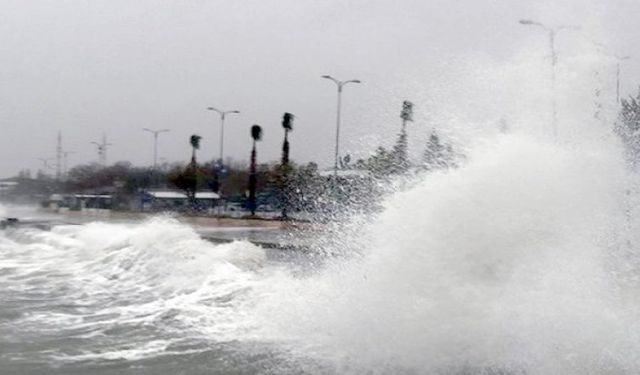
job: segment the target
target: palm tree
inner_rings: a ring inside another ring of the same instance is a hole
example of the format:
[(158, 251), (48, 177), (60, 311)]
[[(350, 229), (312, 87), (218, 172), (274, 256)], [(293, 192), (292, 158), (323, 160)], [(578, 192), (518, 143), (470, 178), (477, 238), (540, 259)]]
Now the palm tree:
[(198, 170), (196, 158), (196, 151), (200, 146), (200, 141), (202, 137), (196, 134), (190, 136), (190, 144), (192, 148), (192, 156), (190, 165), (186, 169), (185, 173), (186, 179), (186, 191), (191, 207), (194, 208), (196, 204), (196, 199), (195, 197), (197, 189), (198, 181)]
[(200, 145), (200, 141), (202, 137), (196, 134), (192, 135), (191, 135), (190, 139), (190, 143), (192, 148), (192, 157), (191, 162), (195, 167), (196, 163), (196, 150), (199, 149)]
[(447, 168), (450, 163), (449, 159), (452, 152), (450, 145), (443, 143), (438, 135), (434, 130), (431, 134), (425, 151), (423, 155), (423, 168), (426, 170), (434, 170)]
[(288, 164), (289, 160), (289, 151), (288, 132), (292, 131), (293, 121), (294, 115), (285, 111), (283, 118), (282, 125), (284, 129), (284, 140), (282, 152), (282, 165)]
[(408, 154), (408, 145), (406, 129), (406, 123), (413, 120), (413, 103), (405, 100), (401, 111), (402, 127), (398, 137), (398, 139), (393, 151), (394, 155), (394, 166), (395, 172), (402, 173), (407, 171), (409, 167)]
[(407, 120), (408, 121), (413, 121), (413, 103), (407, 100), (403, 101), (403, 107), (401, 113), (401, 117), (403, 121), (402, 126), (403, 130), (405, 129)]
[(285, 111), (283, 118), (282, 125), (284, 129), (284, 139), (282, 151), (281, 169), (282, 179), (280, 188), (282, 211), (281, 216), (283, 220), (287, 218), (288, 194), (286, 190), (288, 186), (289, 160), (289, 152), (290, 150), (288, 138), (288, 134), (293, 128), (293, 121), (294, 115)]
[(256, 189), (257, 185), (256, 168), (256, 142), (260, 140), (262, 136), (262, 128), (258, 125), (253, 125), (251, 128), (251, 136), (253, 140), (253, 145), (251, 155), (250, 173), (249, 180), (249, 191), (248, 206), (250, 210), (252, 215), (255, 215), (256, 207)]

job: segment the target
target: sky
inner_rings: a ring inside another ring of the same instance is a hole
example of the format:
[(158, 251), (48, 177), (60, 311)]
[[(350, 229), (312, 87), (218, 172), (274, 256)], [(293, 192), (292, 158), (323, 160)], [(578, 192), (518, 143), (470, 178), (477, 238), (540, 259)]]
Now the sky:
[(186, 162), (190, 156), (189, 135), (196, 134), (203, 136), (199, 160), (211, 160), (219, 154), (220, 117), (205, 108), (212, 106), (242, 113), (226, 117), (224, 157), (247, 161), (250, 151), (250, 125), (260, 124), (265, 136), (257, 147), (260, 161), (278, 160), (284, 131), (280, 125), (283, 112), (292, 112), (296, 117), (291, 140), (291, 158), (298, 162), (317, 161), (322, 168), (332, 166), (335, 140), (337, 86), (320, 76), (328, 74), (342, 80), (359, 79), (363, 83), (344, 86), (341, 131), (341, 153), (364, 158), (378, 146), (391, 147), (399, 129), (402, 100), (415, 103), (415, 121), (409, 127), (411, 155), (417, 158), (430, 131), (472, 135), (501, 121), (534, 128), (548, 121), (548, 41), (543, 29), (518, 24), (519, 19), (531, 19), (550, 25), (578, 25), (581, 30), (563, 30), (557, 38), (560, 109), (571, 108), (575, 114), (580, 105), (592, 101), (596, 83), (609, 100), (615, 89), (615, 61), (594, 53), (593, 42), (602, 43), (610, 53), (633, 56), (622, 65), (622, 94), (635, 93), (640, 82), (640, 55), (634, 47), (640, 45), (640, 0), (573, 0), (557, 1), (491, 0), (189, 0), (179, 1), (157, 0), (0, 0), (0, 177), (9, 177), (24, 169), (42, 169), (40, 158), (55, 158), (57, 133), (61, 132), (63, 148), (69, 152), (69, 166), (99, 161), (94, 142), (106, 135), (109, 144), (107, 162), (127, 161), (142, 166), (153, 164), (153, 137), (142, 128), (172, 130), (159, 136), (158, 153), (159, 161)]

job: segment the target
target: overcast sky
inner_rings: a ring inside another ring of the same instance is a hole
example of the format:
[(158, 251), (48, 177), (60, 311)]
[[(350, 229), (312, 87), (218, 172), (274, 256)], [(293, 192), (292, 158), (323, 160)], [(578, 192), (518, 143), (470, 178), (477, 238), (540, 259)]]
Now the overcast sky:
[[(340, 79), (361, 79), (363, 84), (344, 87), (341, 150), (361, 158), (378, 145), (391, 146), (398, 128), (402, 100), (412, 100), (416, 106), (416, 121), (410, 128), (412, 154), (419, 155), (422, 140), (434, 127), (446, 133), (452, 124), (475, 123), (482, 127), (505, 118), (520, 123), (544, 121), (545, 91), (548, 81), (547, 38), (542, 30), (517, 24), (518, 19), (528, 18), (553, 25), (581, 25), (581, 31), (564, 31), (558, 36), (559, 82), (578, 82), (573, 64), (582, 66), (579, 75), (584, 76), (598, 64), (606, 95), (614, 91), (615, 63), (584, 58), (593, 39), (603, 43), (613, 52), (635, 56), (623, 65), (622, 94), (633, 93), (640, 82), (640, 55), (634, 47), (640, 45), (640, 0), (575, 1), (475, 0), (325, 0), (229, 0), (134, 0), (48, 1), (0, 0), (0, 176), (10, 176), (24, 168), (39, 169), (39, 158), (55, 157), (56, 135), (61, 130), (65, 149), (75, 152), (69, 159), (71, 165), (98, 160), (92, 141), (99, 141), (104, 133), (110, 143), (108, 162), (127, 160), (139, 166), (152, 164), (152, 137), (141, 128), (170, 128), (171, 132), (160, 136), (159, 157), (171, 162), (189, 160), (188, 136), (194, 132), (203, 136), (200, 160), (218, 157), (219, 118), (205, 107), (240, 110), (242, 114), (226, 119), (225, 155), (245, 161), (250, 151), (249, 126), (260, 123), (264, 129), (264, 139), (259, 146), (260, 160), (278, 159), (282, 136), (281, 117), (286, 110), (297, 116), (291, 139), (291, 158), (301, 162), (314, 160), (327, 167), (332, 163), (335, 134), (336, 86), (319, 76), (329, 74)], [(589, 82), (579, 97), (589, 100)]]

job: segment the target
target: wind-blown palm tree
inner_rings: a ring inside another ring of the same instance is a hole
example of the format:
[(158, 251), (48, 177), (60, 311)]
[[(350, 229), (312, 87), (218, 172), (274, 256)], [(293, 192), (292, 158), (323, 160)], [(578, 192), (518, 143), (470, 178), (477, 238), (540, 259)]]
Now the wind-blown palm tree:
[(402, 120), (402, 127), (398, 137), (398, 139), (393, 151), (394, 155), (394, 166), (395, 172), (400, 173), (406, 172), (409, 168), (408, 151), (408, 144), (406, 128), (407, 122), (413, 122), (413, 103), (405, 100), (403, 103), (401, 114), (400, 116)]
[(282, 151), (282, 164), (285, 165), (289, 163), (289, 150), (288, 133), (293, 130), (293, 121), (294, 115), (285, 111), (283, 118), (282, 125), (284, 129), (284, 139)]
[(190, 139), (190, 143), (192, 148), (192, 157), (191, 162), (195, 167), (196, 163), (196, 150), (199, 149), (200, 145), (200, 141), (202, 137), (196, 134), (192, 135), (191, 135)]
[(192, 153), (191, 162), (182, 170), (169, 176), (169, 181), (178, 188), (184, 191), (187, 196), (190, 205), (193, 209), (196, 205), (195, 195), (197, 190), (198, 182), (198, 176), (199, 172), (196, 160), (196, 149), (198, 149), (200, 145), (201, 136), (193, 134), (189, 139), (190, 144), (192, 148)]
[(251, 128), (251, 134), (253, 141), (253, 145), (251, 155), (250, 173), (248, 191), (249, 189), (248, 206), (252, 215), (255, 215), (256, 207), (256, 189), (257, 185), (256, 168), (256, 142), (260, 140), (262, 136), (262, 128), (258, 125), (253, 125)]
[(192, 155), (191, 162), (185, 171), (186, 181), (187, 186), (185, 190), (187, 194), (188, 199), (192, 208), (196, 206), (196, 199), (195, 197), (197, 189), (198, 181), (198, 170), (196, 158), (196, 151), (200, 146), (200, 141), (202, 137), (196, 134), (190, 135), (190, 144), (192, 148)]
[(289, 154), (290, 148), (288, 138), (288, 133), (293, 130), (293, 121), (294, 115), (285, 111), (283, 116), (282, 125), (284, 129), (284, 138), (282, 151), (281, 168), (282, 179), (280, 188), (281, 202), (282, 207), (281, 216), (283, 220), (287, 218), (288, 198), (288, 190), (287, 192), (288, 185), (289, 163)]

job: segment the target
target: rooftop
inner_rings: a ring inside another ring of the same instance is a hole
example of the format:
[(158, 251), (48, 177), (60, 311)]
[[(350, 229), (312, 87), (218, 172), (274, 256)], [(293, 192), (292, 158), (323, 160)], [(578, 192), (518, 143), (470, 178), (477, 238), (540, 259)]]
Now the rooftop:
[[(188, 199), (185, 193), (178, 191), (166, 190), (161, 191), (146, 191), (149, 195), (156, 199)], [(218, 193), (212, 192), (196, 192), (195, 199), (219, 199), (220, 197)]]

